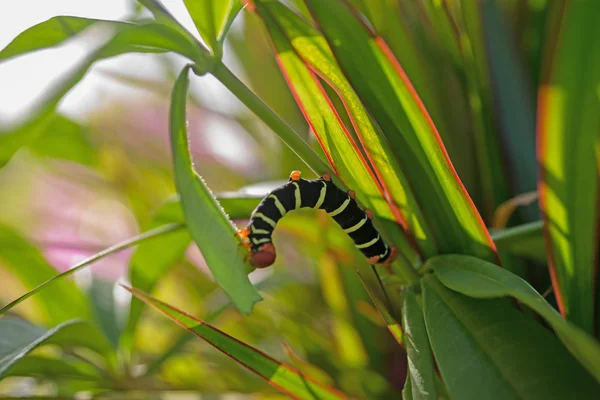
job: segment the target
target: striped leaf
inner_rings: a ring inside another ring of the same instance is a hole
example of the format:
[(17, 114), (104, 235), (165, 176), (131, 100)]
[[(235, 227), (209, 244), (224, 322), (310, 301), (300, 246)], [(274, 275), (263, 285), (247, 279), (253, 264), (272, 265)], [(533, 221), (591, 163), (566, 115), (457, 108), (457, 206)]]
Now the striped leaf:
[(395, 156), (402, 166), (402, 170), (428, 225), (432, 232), (431, 240), (436, 242), (440, 253), (458, 253), (469, 254), (491, 260), (496, 259), (494, 246), (480, 216), (455, 172), (433, 122), (403, 70), (383, 40), (373, 35), (346, 3), (341, 1), (330, 1), (306, 0), (311, 12), (318, 23), (342, 68), (368, 110), (378, 123), (385, 135)]
[(335, 389), (325, 385), (302, 373), (290, 366), (274, 359), (259, 350), (248, 345), (221, 331), (205, 322), (156, 299), (135, 289), (123, 287), (138, 298), (162, 313), (176, 323), (193, 334), (201, 338), (217, 349), (266, 381), (281, 392), (295, 399), (347, 399), (348, 397)]

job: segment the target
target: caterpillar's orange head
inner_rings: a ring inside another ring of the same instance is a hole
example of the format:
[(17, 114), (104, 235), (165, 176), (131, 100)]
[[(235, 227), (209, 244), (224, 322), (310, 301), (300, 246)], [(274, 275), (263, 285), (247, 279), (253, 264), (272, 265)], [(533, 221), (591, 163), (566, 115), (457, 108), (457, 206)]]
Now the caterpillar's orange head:
[(250, 258), (250, 264), (256, 268), (264, 268), (269, 266), (273, 264), (276, 258), (275, 246), (271, 243), (266, 243), (261, 246), (257, 252), (251, 253)]

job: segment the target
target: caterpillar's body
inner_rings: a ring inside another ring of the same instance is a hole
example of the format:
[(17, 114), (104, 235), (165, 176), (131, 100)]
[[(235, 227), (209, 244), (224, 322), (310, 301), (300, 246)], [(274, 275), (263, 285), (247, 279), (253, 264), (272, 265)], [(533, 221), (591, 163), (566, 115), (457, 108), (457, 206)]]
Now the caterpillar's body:
[(299, 171), (294, 171), (290, 176), (289, 182), (274, 190), (265, 197), (252, 213), (248, 226), (238, 233), (244, 244), (250, 251), (249, 255), (251, 264), (258, 268), (270, 266), (275, 260), (276, 255), (272, 240), (272, 233), (277, 223), (287, 212), (303, 207), (323, 209), (332, 217), (353, 240), (356, 245), (372, 264), (376, 263), (385, 264), (391, 263), (397, 256), (397, 248), (386, 245), (372, 223), (372, 212), (360, 209), (354, 198), (354, 192), (345, 192), (340, 189), (332, 182), (327, 174), (316, 180), (307, 180), (300, 178)]

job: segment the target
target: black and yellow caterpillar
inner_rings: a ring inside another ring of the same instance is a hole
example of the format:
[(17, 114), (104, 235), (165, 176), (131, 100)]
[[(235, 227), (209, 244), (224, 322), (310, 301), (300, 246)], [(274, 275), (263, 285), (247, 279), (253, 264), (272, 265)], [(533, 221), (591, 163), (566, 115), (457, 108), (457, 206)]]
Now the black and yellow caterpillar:
[(305, 207), (323, 209), (331, 216), (352, 239), (371, 264), (388, 264), (394, 261), (397, 255), (397, 248), (388, 246), (383, 240), (371, 221), (373, 215), (371, 211), (359, 208), (353, 191), (344, 192), (331, 181), (329, 174), (325, 174), (316, 180), (307, 180), (300, 178), (300, 171), (293, 171), (287, 183), (275, 189), (264, 198), (252, 213), (248, 224), (246, 228), (238, 232), (243, 244), (249, 251), (250, 263), (257, 268), (263, 268), (272, 265), (276, 258), (276, 254), (272, 239), (272, 234), (278, 221), (289, 211)]

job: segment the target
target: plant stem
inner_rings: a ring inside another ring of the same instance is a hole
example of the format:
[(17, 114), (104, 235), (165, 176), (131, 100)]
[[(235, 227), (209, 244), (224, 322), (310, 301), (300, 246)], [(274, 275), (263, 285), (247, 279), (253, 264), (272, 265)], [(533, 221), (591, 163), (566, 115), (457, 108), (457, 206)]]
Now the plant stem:
[(318, 156), (305, 141), (268, 106), (227, 68), (223, 63), (219, 63), (211, 72), (214, 76), (254, 113), (293, 151), (303, 160), (310, 169), (318, 175), (328, 172), (331, 176), (335, 176), (334, 172), (327, 163)]
[(149, 239), (178, 230), (186, 226), (181, 223), (172, 223), (164, 225), (125, 240), (110, 247), (78, 263), (69, 269), (47, 280), (7, 305), (0, 310), (0, 315), (4, 313), (41, 290), (46, 286), (57, 280), (61, 279), (68, 276), (100, 259), (123, 250), (127, 248)]

